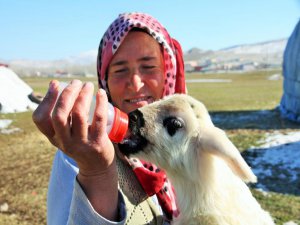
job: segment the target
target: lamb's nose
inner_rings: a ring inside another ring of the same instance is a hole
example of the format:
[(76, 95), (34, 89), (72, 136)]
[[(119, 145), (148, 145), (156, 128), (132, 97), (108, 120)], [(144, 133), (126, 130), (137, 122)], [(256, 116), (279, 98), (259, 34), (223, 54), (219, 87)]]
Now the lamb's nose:
[(138, 119), (138, 117), (137, 113), (133, 112), (132, 111), (129, 115), (129, 120), (134, 123), (137, 123)]
[(134, 112), (129, 113), (129, 126), (131, 131), (134, 132), (138, 132), (139, 128), (143, 127), (144, 125), (144, 120), (143, 115), (141, 111), (137, 109), (137, 110), (132, 111)]

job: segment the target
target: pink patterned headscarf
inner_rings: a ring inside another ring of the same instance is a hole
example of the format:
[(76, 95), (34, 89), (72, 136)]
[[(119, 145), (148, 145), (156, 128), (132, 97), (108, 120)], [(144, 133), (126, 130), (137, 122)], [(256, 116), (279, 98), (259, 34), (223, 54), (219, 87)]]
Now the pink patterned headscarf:
[(103, 36), (99, 48), (97, 62), (97, 67), (99, 86), (108, 92), (107, 81), (107, 69), (114, 55), (117, 51), (122, 42), (128, 33), (133, 28), (139, 28), (144, 30), (152, 36), (157, 42), (163, 46), (163, 55), (165, 67), (165, 71), (164, 78), (165, 82), (163, 96), (164, 96), (176, 93), (186, 93), (186, 87), (184, 75), (184, 67), (182, 50), (180, 44), (175, 39), (171, 38), (167, 31), (156, 19), (149, 15), (137, 12), (135, 13), (128, 13), (120, 14), (118, 18), (111, 24)]
[[(135, 13), (128, 13), (120, 14), (118, 18), (111, 24), (105, 33), (100, 43), (97, 62), (97, 67), (99, 87), (104, 88), (108, 94), (109, 92), (107, 82), (107, 69), (114, 55), (117, 51), (122, 42), (130, 30), (134, 28), (142, 29), (151, 35), (163, 48), (164, 68), (165, 68), (164, 77), (164, 87), (163, 96), (170, 95), (176, 93), (187, 93), (184, 72), (184, 66), (182, 49), (179, 43), (175, 39), (171, 38), (167, 31), (156, 19), (149, 15), (137, 12)], [(175, 194), (172, 186), (168, 180), (165, 173), (152, 164), (134, 159), (130, 159), (129, 163), (132, 167), (138, 179), (146, 193), (150, 196), (156, 194), (158, 200), (166, 215), (167, 219), (171, 220), (173, 216), (177, 217), (179, 212), (176, 205)]]

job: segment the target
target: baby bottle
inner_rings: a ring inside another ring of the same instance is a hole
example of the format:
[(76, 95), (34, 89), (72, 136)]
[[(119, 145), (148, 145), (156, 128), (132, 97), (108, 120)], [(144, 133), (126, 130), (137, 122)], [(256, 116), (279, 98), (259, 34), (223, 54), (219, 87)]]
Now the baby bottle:
[[(108, 106), (107, 125), (106, 130), (111, 141), (117, 143), (121, 142), (124, 138), (128, 129), (128, 115), (112, 105), (112, 104), (108, 102)], [(96, 103), (96, 99), (94, 95), (93, 97), (89, 114), (89, 122), (91, 125), (92, 121), (95, 107)]]
[[(108, 106), (107, 125), (106, 130), (111, 141), (117, 143), (121, 142), (124, 138), (128, 129), (128, 115), (112, 105), (112, 104), (108, 102)], [(89, 124), (91, 124), (93, 119), (94, 112), (96, 104), (96, 98), (97, 97), (93, 96), (89, 113), (89, 121), (88, 119)], [(60, 82), (59, 87), (59, 88), (60, 94), (64, 88), (69, 84), (65, 82)]]

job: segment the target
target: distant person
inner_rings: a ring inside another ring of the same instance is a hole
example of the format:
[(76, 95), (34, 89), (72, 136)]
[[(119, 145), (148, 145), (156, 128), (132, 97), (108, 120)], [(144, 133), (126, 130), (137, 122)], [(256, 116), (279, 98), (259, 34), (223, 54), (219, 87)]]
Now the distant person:
[(91, 82), (83, 83), (78, 80), (74, 80), (66, 87), (57, 101), (58, 91), (58, 81), (50, 82), (48, 93), (33, 114), (33, 120), (42, 133), (47, 137), (52, 144), (59, 148), (55, 156), (48, 191), (48, 205), (47, 220), (49, 225), (80, 224), (167, 224), (178, 214), (172, 187), (166, 178), (165, 173), (151, 164), (134, 159), (125, 159), (119, 152), (118, 147), (109, 140), (106, 130), (107, 101), (127, 113), (173, 93), (186, 93), (182, 51), (179, 43), (170, 37), (166, 29), (152, 16), (142, 13), (125, 13), (120, 15), (108, 28), (104, 34), (100, 43), (97, 61), (98, 81), (101, 88), (96, 95), (97, 102), (94, 118), (92, 124), (88, 125), (89, 102), (93, 94), (93, 88)]

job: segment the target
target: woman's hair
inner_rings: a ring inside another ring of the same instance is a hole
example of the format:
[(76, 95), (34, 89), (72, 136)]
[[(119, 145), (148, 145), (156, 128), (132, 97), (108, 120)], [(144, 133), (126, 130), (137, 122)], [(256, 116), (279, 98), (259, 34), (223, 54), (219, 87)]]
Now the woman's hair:
[(97, 68), (99, 87), (105, 89), (109, 95), (107, 83), (107, 70), (112, 59), (124, 39), (130, 31), (139, 31), (147, 33), (151, 36), (162, 46), (162, 50), (164, 61), (164, 66), (165, 70), (164, 75), (164, 87), (163, 96), (178, 93), (186, 93), (186, 88), (184, 76), (184, 67), (182, 51), (179, 43), (175, 39), (171, 38), (167, 31), (156, 19), (149, 15), (142, 13), (125, 13), (119, 15), (119, 17), (108, 27), (101, 40), (99, 47), (97, 61)]

